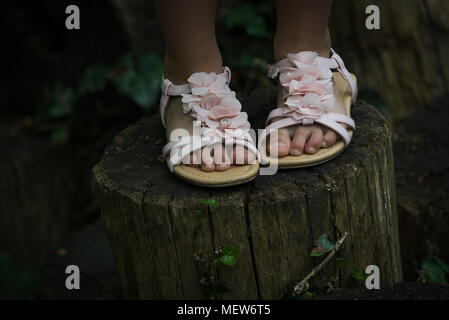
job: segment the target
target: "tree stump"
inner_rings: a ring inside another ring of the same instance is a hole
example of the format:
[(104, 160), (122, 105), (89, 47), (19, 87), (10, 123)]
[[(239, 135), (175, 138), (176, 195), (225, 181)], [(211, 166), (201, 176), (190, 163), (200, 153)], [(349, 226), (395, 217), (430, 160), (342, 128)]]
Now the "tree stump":
[(447, 147), (449, 143), (449, 95), (432, 101), (411, 111), (399, 124), (395, 130), (394, 141), (397, 194), (399, 228), (401, 236), (401, 249), (404, 278), (414, 282), (418, 276), (415, 263), (420, 267), (423, 259), (436, 256), (444, 261), (449, 261), (449, 242), (447, 238), (447, 232), (449, 228), (449, 200), (448, 196), (449, 184), (449, 151)]
[[(336, 255), (345, 259), (348, 265), (341, 270), (338, 285), (345, 287), (359, 284), (351, 278), (352, 267), (359, 267), (364, 270), (369, 264), (380, 267), (381, 283), (390, 285), (402, 279), (396, 207), (392, 150), (390, 131), (383, 117), (372, 107), (362, 102), (353, 107), (353, 115), (358, 127), (352, 143), (342, 155), (328, 163), (308, 169), (281, 171), (272, 176), (259, 176), (255, 181), (241, 186), (222, 189), (210, 189), (192, 186), (175, 178), (159, 157), (164, 139), (164, 131), (157, 115), (144, 119), (120, 133), (106, 151), (101, 161), (94, 169), (93, 184), (101, 204), (102, 217), (111, 245), (124, 296), (128, 298), (151, 299), (197, 299), (206, 298), (194, 256), (201, 240), (202, 246), (201, 254), (207, 262), (212, 257), (215, 248), (231, 245), (239, 249), (235, 266), (219, 265), (217, 273), (218, 283), (225, 283), (231, 292), (221, 295), (225, 299), (277, 299), (293, 281), (303, 279), (323, 258), (310, 257), (316, 238), (325, 233), (335, 242), (345, 231), (351, 234)], [(275, 103), (275, 91), (264, 90), (253, 93), (249, 99), (242, 99), (254, 128), (262, 128), (266, 115)], [(315, 285), (325, 285), (336, 272), (336, 259), (332, 260), (314, 280)], [(197, 199), (214, 199), (220, 204), (216, 207), (202, 205)]]
[[(337, 45), (336, 49), (339, 54), (345, 58), (345, 63), (351, 67), (351, 71), (361, 79), (359, 85), (361, 89), (374, 89), (382, 95), (390, 109), (394, 121), (399, 120), (406, 116), (411, 108), (422, 106), (430, 100), (449, 94), (449, 63), (446, 58), (449, 52), (449, 41), (446, 40), (449, 34), (449, 2), (437, 0), (400, 0), (396, 1), (384, 0), (373, 1), (369, 0), (352, 0), (344, 2), (335, 1), (331, 15), (330, 28), (332, 35), (332, 41)], [(365, 23), (367, 18), (366, 7), (375, 4), (380, 8), (380, 30), (367, 30)]]

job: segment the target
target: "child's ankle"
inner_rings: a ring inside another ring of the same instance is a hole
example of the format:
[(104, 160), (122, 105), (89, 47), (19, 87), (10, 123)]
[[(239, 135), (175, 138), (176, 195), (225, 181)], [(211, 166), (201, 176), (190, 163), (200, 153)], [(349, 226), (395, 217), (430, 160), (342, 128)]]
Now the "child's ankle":
[(213, 72), (217, 73), (222, 73), (223, 69), (221, 57), (215, 57), (211, 55), (207, 57), (197, 57), (194, 59), (172, 59), (169, 57), (165, 57), (164, 70), (164, 76), (175, 84), (185, 84), (187, 80), (193, 73), (200, 72), (204, 72), (209, 73)]
[(331, 40), (329, 32), (325, 32), (327, 33), (321, 37), (314, 38), (286, 35), (281, 36), (277, 34), (275, 38), (274, 44), (274, 48), (275, 60), (279, 61), (283, 59), (290, 53), (296, 53), (304, 51), (311, 51), (318, 52), (318, 55), (323, 57), (330, 58)]

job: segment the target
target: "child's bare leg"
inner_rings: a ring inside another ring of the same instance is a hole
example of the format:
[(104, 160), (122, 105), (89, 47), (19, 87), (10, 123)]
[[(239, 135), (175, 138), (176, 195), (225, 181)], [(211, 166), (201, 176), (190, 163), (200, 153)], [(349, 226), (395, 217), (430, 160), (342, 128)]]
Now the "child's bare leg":
[[(165, 54), (165, 77), (175, 84), (185, 84), (190, 75), (197, 72), (214, 72), (218, 74), (223, 72), (222, 59), (215, 36), (215, 21), (217, 0), (155, 0), (158, 15), (164, 40)], [(171, 98), (166, 112), (167, 132), (167, 139), (172, 131), (179, 128), (187, 129), (192, 135), (192, 119), (190, 115), (183, 113), (180, 98)], [(205, 171), (223, 171), (229, 169), (231, 160), (219, 161), (211, 154), (211, 150), (203, 149), (201, 157), (201, 168)], [(190, 162), (192, 166), (197, 155), (192, 155)], [(223, 157), (228, 156), (223, 151)]]
[(222, 73), (222, 60), (215, 36), (215, 21), (217, 0), (156, 0), (155, 2), (164, 41), (165, 55), (165, 76), (176, 84), (184, 84), (189, 76), (196, 72), (211, 72)]
[[(277, 29), (274, 44), (274, 50), (276, 61), (284, 59), (288, 53), (297, 53), (303, 51), (316, 51), (320, 56), (329, 57), (331, 45), (331, 41), (328, 29), (328, 22), (332, 4), (332, 0), (277, 0)], [(330, 147), (337, 141), (338, 136), (335, 132), (320, 125), (315, 125), (307, 126), (299, 125), (292, 127), (279, 130), (279, 134), (278, 141), (270, 141), (270, 149), (278, 147), (278, 153), (280, 157), (291, 155), (297, 156), (304, 153), (313, 154), (323, 147)], [(341, 97), (335, 96), (335, 105), (332, 112), (345, 114), (345, 109)], [(279, 107), (283, 104), (281, 93), (279, 89), (278, 102)]]

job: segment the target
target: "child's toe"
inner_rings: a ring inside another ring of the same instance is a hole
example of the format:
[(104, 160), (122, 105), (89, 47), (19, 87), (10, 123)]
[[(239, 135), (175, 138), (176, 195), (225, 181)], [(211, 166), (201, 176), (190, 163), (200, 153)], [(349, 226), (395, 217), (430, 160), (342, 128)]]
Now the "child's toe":
[(311, 129), (311, 133), (305, 147), (305, 152), (309, 154), (314, 154), (318, 152), (320, 150), (322, 142), (323, 137), (323, 133), (321, 128), (319, 127), (314, 127)]
[(324, 135), (323, 138), (322, 143), (322, 147), (324, 148), (328, 148), (334, 145), (337, 140), (337, 134), (332, 130), (328, 129)]
[(201, 169), (204, 171), (208, 172), (215, 171), (215, 165), (214, 160), (211, 154), (212, 150), (211, 149), (206, 147), (207, 148), (203, 148), (202, 153), (202, 158)]
[(303, 154), (306, 141), (308, 138), (310, 134), (310, 129), (306, 127), (302, 126), (299, 126), (295, 131), (290, 148), (290, 154), (293, 156), (299, 156)]
[(214, 150), (214, 154), (215, 170), (220, 171), (225, 171), (229, 169), (231, 165), (231, 162), (229, 157), (224, 146), (221, 146), (218, 150), (218, 148)]
[(284, 129), (280, 129), (279, 131), (278, 129), (278, 135), (277, 140), (275, 139), (270, 140), (270, 154), (274, 154), (277, 149), (277, 156), (280, 157), (284, 157), (288, 155), (289, 153), (291, 141), (288, 130)]

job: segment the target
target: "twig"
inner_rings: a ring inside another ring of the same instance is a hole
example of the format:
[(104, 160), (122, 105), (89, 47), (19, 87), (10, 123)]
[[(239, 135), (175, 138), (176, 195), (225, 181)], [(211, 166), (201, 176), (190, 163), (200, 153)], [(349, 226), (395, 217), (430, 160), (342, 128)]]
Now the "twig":
[(300, 282), (295, 286), (293, 292), (293, 296), (302, 293), (306, 284), (307, 284), (309, 280), (317, 274), (331, 259), (339, 249), (349, 234), (348, 232), (345, 232), (341, 239), (336, 242), (335, 246), (325, 259), (318, 265)]

